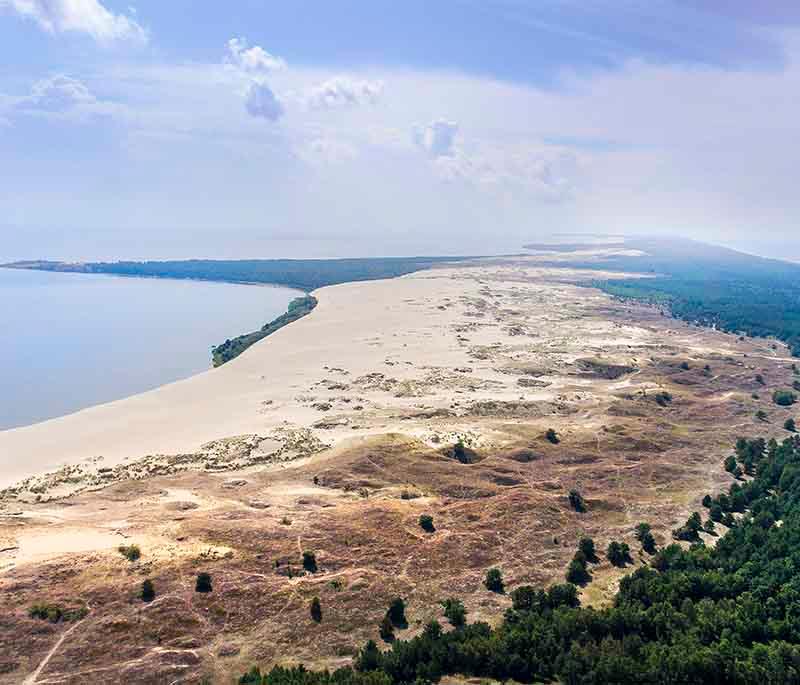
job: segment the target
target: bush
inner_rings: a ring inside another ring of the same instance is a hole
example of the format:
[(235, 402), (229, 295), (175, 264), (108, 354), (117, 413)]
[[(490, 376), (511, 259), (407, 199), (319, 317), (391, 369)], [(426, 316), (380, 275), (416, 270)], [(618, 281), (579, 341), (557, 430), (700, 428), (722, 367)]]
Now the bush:
[(139, 546), (135, 544), (129, 545), (120, 545), (118, 548), (118, 552), (128, 560), (128, 561), (133, 562), (137, 561), (141, 556), (141, 552)]
[(444, 615), (452, 626), (457, 628), (465, 625), (467, 612), (461, 600), (454, 598), (449, 598), (440, 603), (444, 609)]
[(318, 569), (315, 553), (311, 551), (304, 551), (303, 554), (302, 564), (304, 569), (305, 570), (310, 573), (316, 573)]
[(431, 533), (435, 532), (435, 529), (432, 516), (427, 514), (422, 514), (419, 518), (419, 524), (422, 529), (426, 532)]
[(210, 574), (206, 572), (202, 572), (197, 574), (196, 580), (195, 591), (201, 593), (208, 593), (212, 592), (212, 579)]
[(591, 577), (587, 569), (586, 563), (582, 558), (573, 558), (569, 565), (565, 576), (567, 581), (575, 585), (584, 585), (590, 581)]
[(497, 568), (492, 568), (487, 571), (484, 582), (485, 587), (490, 591), (502, 594), (504, 591), (504, 584), (501, 571)]
[(470, 461), (466, 451), (465, 445), (460, 438), (459, 441), (454, 445), (453, 452), (454, 457), (462, 464), (466, 464)]
[(768, 414), (763, 410), (758, 410), (756, 413), (756, 419), (763, 422), (767, 422), (768, 420)]
[(791, 432), (796, 432), (796, 423), (794, 419), (790, 418), (785, 421), (784, 425), (784, 429)]
[(560, 440), (556, 432), (553, 428), (549, 428), (545, 434), (546, 439), (553, 444), (559, 444)]
[(387, 614), (382, 620), (379, 626), (379, 632), (381, 639), (386, 642), (390, 642), (394, 640), (394, 627), (392, 623)]
[(569, 492), (568, 496), (569, 502), (571, 506), (576, 512), (581, 513), (585, 513), (587, 510), (586, 504), (582, 496), (578, 491), (573, 489)]
[(149, 578), (143, 581), (140, 595), (141, 599), (145, 602), (152, 602), (156, 595), (152, 581)]
[(395, 597), (392, 601), (387, 611), (387, 615), (393, 626), (400, 628), (404, 628), (408, 625), (405, 613), (406, 606), (404, 600), (399, 597)]
[(790, 406), (797, 401), (797, 396), (792, 392), (788, 390), (776, 390), (773, 394), (773, 402), (780, 406)]
[(684, 370), (688, 370), (690, 369), (690, 365), (688, 361), (683, 361), (680, 366), (681, 369)]
[(672, 402), (673, 398), (671, 394), (667, 391), (663, 391), (655, 394), (655, 400), (658, 405), (662, 407), (665, 407)]
[(647, 532), (641, 541), (642, 545), (642, 549), (647, 553), (651, 555), (656, 554), (656, 544), (655, 539), (651, 532)]
[(596, 550), (594, 542), (592, 538), (585, 537), (580, 539), (578, 546), (578, 550), (582, 553), (586, 561), (593, 563), (597, 563), (598, 559), (596, 554)]
[(321, 605), (319, 597), (314, 597), (310, 604), (310, 615), (313, 620), (318, 623), (322, 621), (322, 614)]
[(651, 532), (651, 527), (649, 523), (641, 522), (636, 525), (635, 531), (635, 536), (637, 540), (641, 542), (647, 534)]
[(31, 606), (28, 611), (28, 617), (48, 621), (52, 623), (57, 623), (63, 620), (67, 622), (79, 620), (88, 614), (88, 609), (84, 607), (68, 609), (56, 604), (37, 603)]
[(629, 546), (625, 543), (621, 543), (616, 541), (612, 541), (607, 548), (607, 558), (612, 565), (619, 567), (623, 567), (628, 563), (632, 561)]

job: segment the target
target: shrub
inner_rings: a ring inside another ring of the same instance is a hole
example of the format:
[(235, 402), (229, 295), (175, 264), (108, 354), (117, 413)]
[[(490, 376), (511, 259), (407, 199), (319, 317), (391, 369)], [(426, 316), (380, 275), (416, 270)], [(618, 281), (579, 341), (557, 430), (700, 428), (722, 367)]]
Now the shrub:
[(429, 533), (434, 533), (435, 529), (432, 516), (427, 514), (422, 514), (419, 518), (419, 524), (421, 528), (425, 531)]
[(210, 574), (206, 572), (202, 572), (197, 574), (196, 580), (195, 591), (201, 593), (208, 593), (212, 592), (212, 579)]
[(641, 522), (636, 525), (635, 531), (635, 536), (637, 540), (641, 542), (647, 534), (651, 532), (651, 527), (649, 523)]
[(379, 625), (379, 632), (381, 639), (386, 642), (390, 642), (394, 640), (394, 627), (391, 621), (386, 614)]
[(690, 369), (690, 365), (688, 361), (683, 361), (680, 366), (681, 369), (684, 370), (688, 370)]
[(645, 536), (641, 540), (642, 545), (642, 549), (647, 553), (652, 555), (656, 553), (656, 544), (655, 539), (651, 532), (647, 532)]
[(710, 494), (707, 494), (703, 497), (702, 502), (702, 506), (706, 508), (707, 508), (711, 507), (712, 503), (712, 498)]
[(67, 609), (57, 604), (38, 603), (31, 606), (28, 611), (29, 617), (48, 621), (52, 623), (57, 623), (63, 620), (68, 622), (79, 620), (88, 614), (88, 609), (85, 607)]
[(141, 552), (139, 546), (135, 544), (129, 545), (120, 545), (118, 548), (118, 552), (127, 559), (131, 562), (137, 561), (141, 556)]
[(449, 598), (441, 602), (444, 609), (444, 615), (452, 626), (457, 628), (465, 625), (467, 612), (461, 600), (454, 598)]
[(790, 418), (785, 421), (784, 425), (784, 429), (791, 432), (796, 432), (796, 423), (794, 419)]
[(453, 455), (460, 463), (465, 464), (469, 463), (469, 460), (463, 440), (459, 439), (457, 443), (455, 443), (453, 450)]
[(436, 620), (432, 618), (425, 626), (423, 633), (424, 637), (430, 640), (437, 640), (441, 637), (442, 633), (442, 629), (440, 623)]
[(598, 559), (596, 554), (596, 550), (594, 542), (592, 538), (585, 537), (580, 539), (578, 546), (578, 550), (582, 553), (586, 561), (593, 563), (597, 563)]
[(408, 625), (405, 613), (406, 606), (404, 600), (399, 597), (395, 597), (392, 601), (387, 611), (387, 615), (393, 626), (400, 628), (404, 628)]
[(590, 581), (591, 577), (587, 569), (586, 562), (581, 558), (573, 558), (568, 567), (566, 574), (566, 581), (575, 585), (584, 585)]
[(322, 614), (321, 605), (319, 597), (314, 597), (310, 604), (310, 615), (313, 620), (318, 623), (322, 621)]
[(149, 579), (145, 579), (142, 584), (140, 596), (144, 602), (152, 602), (156, 595), (152, 581)]
[(761, 421), (764, 422), (768, 421), (768, 414), (763, 410), (758, 410), (756, 413), (756, 418)]
[(556, 432), (553, 428), (548, 428), (545, 434), (546, 439), (553, 444), (559, 444), (560, 440)]
[(616, 541), (612, 541), (607, 548), (607, 557), (610, 563), (615, 566), (623, 567), (628, 563), (632, 561), (630, 554), (629, 546), (625, 543), (621, 543)]
[(579, 491), (574, 489), (569, 492), (568, 496), (569, 502), (571, 506), (576, 512), (581, 513), (585, 513), (587, 510), (586, 504), (582, 496)]
[(655, 400), (658, 405), (662, 407), (666, 407), (673, 399), (672, 395), (668, 391), (663, 391), (655, 394)]
[(504, 594), (504, 584), (501, 571), (497, 568), (492, 568), (487, 571), (484, 581), (484, 585), (489, 591)]
[(303, 554), (302, 564), (304, 569), (305, 570), (310, 573), (316, 573), (318, 569), (315, 553), (311, 551), (304, 551)]
[(780, 406), (790, 406), (797, 401), (797, 396), (792, 392), (788, 390), (776, 390), (773, 394), (773, 402)]

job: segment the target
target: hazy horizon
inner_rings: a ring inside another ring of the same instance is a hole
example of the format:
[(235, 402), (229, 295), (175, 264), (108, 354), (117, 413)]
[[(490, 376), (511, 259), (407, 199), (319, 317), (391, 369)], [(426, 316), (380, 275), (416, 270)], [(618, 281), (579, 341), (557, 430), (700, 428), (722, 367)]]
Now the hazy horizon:
[[(514, 252), (524, 243), (561, 232), (678, 235), (784, 256), (782, 244), (795, 235), (800, 199), (794, 188), (794, 141), (800, 131), (800, 9), (785, 2), (759, 8), (739, 0), (722, 5), (691, 0), (630, 4), (451, 0), (447, 2), (310, 2), (302, 6), (140, 1), (134, 6), (115, 0), (0, 0), (0, 139), (3, 260), (32, 258), (73, 259), (312, 257)], [(788, 258), (800, 259), (800, 248), (790, 248)]]

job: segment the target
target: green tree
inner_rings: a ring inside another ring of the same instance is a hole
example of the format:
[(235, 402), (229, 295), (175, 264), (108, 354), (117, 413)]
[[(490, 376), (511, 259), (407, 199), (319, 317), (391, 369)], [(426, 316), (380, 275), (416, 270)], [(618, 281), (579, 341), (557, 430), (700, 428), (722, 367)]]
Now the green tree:
[(422, 514), (419, 518), (419, 524), (421, 528), (425, 531), (429, 533), (435, 532), (434, 524), (432, 515), (426, 514)]
[(404, 600), (399, 597), (395, 597), (390, 604), (387, 615), (393, 626), (400, 628), (404, 628), (408, 625), (405, 613), (406, 606)]
[(656, 554), (656, 542), (654, 537), (651, 532), (648, 531), (641, 540), (642, 548), (645, 552), (651, 555)]
[(557, 433), (552, 427), (546, 430), (545, 436), (548, 441), (553, 444), (559, 444), (560, 440)]
[(568, 567), (566, 574), (566, 581), (575, 585), (584, 585), (590, 581), (591, 577), (589, 573), (585, 562), (580, 558), (573, 558)]
[(773, 394), (773, 399), (774, 403), (780, 406), (789, 406), (793, 404), (797, 401), (797, 396), (792, 392), (788, 390), (776, 390)]
[(313, 620), (318, 623), (322, 621), (322, 616), (321, 603), (319, 597), (315, 596), (312, 600), (310, 604), (310, 615)]
[(651, 532), (651, 527), (649, 523), (641, 522), (636, 525), (635, 532), (635, 536), (637, 540), (641, 542), (647, 534)]
[(379, 626), (379, 632), (381, 639), (386, 642), (390, 642), (394, 640), (394, 627), (387, 613), (383, 618)]
[(502, 574), (499, 568), (492, 568), (487, 571), (484, 581), (485, 587), (492, 592), (503, 594), (504, 592), (504, 584)]
[(579, 491), (574, 489), (569, 491), (568, 498), (569, 502), (571, 506), (576, 512), (580, 513), (584, 513), (588, 510), (584, 499)]
[(444, 609), (444, 615), (452, 626), (457, 628), (465, 625), (467, 612), (462, 601), (456, 598), (449, 598), (441, 602)]
[(314, 551), (304, 551), (303, 554), (302, 563), (304, 570), (310, 573), (316, 573), (318, 569), (316, 557)]
[(145, 602), (152, 602), (156, 595), (153, 583), (150, 579), (145, 579), (142, 584), (140, 595), (141, 599)]
[(790, 418), (785, 421), (784, 425), (784, 429), (791, 432), (795, 432), (797, 431), (796, 424), (795, 420), (792, 418)]
[(631, 561), (629, 546), (625, 542), (612, 541), (607, 548), (607, 557), (610, 563), (615, 566), (623, 567)]
[(196, 578), (195, 591), (201, 593), (208, 593), (212, 592), (212, 579), (210, 574), (206, 572), (202, 572), (197, 574)]
[(585, 537), (580, 539), (578, 546), (578, 550), (582, 553), (587, 561), (595, 564), (598, 560), (596, 552), (595, 544), (592, 538)]

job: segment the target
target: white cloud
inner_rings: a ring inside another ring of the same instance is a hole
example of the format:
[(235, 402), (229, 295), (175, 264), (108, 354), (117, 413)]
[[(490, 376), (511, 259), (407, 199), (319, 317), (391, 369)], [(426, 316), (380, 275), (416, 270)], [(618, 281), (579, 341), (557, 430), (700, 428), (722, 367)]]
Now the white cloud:
[(251, 116), (259, 118), (263, 118), (273, 122), (277, 121), (284, 113), (284, 107), (271, 89), (266, 83), (258, 82), (253, 82), (250, 87), (247, 94), (245, 104), (246, 109)]
[(305, 94), (304, 101), (307, 106), (314, 109), (324, 109), (349, 105), (372, 104), (376, 103), (382, 95), (384, 87), (383, 80), (360, 80), (345, 76), (335, 76), (308, 90)]
[(18, 106), (25, 108), (41, 110), (51, 112), (65, 112), (77, 106), (93, 104), (97, 101), (85, 84), (80, 81), (65, 75), (56, 75), (37, 82), (33, 84), (30, 95), (22, 99)]
[(225, 60), (227, 64), (248, 74), (264, 74), (286, 68), (286, 62), (281, 58), (272, 55), (259, 46), (248, 47), (247, 39), (241, 38), (233, 38), (228, 41), (228, 54)]
[(428, 152), (432, 157), (451, 156), (454, 154), (455, 139), (459, 129), (459, 125), (457, 122), (438, 119), (425, 126), (418, 126), (414, 128), (412, 136), (413, 142)]
[(50, 33), (74, 32), (85, 33), (101, 43), (107, 43), (119, 40), (131, 40), (146, 42), (148, 33), (133, 19), (125, 15), (112, 13), (97, 0), (0, 0), (0, 8), (6, 6), (17, 12), (20, 16), (34, 21), (44, 30)]

